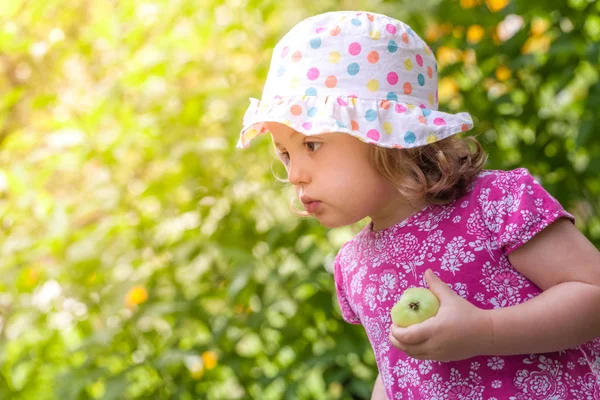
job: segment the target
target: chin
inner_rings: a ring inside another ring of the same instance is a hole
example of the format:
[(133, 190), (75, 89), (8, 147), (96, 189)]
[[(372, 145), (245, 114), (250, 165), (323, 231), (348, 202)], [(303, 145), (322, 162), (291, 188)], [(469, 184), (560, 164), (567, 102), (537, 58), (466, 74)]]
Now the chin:
[(350, 225), (359, 221), (347, 221), (333, 220), (323, 219), (315, 217), (320, 223), (323, 226), (329, 229), (332, 229)]

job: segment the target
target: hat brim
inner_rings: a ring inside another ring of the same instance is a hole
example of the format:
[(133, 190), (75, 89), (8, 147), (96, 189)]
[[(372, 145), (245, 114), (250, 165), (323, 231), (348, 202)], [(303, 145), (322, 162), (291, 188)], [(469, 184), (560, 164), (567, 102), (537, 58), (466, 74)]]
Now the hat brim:
[(430, 109), (422, 105), (417, 105), (391, 100), (362, 99), (355, 97), (309, 96), (290, 96), (288, 97), (277, 97), (267, 101), (250, 98), (250, 105), (246, 111), (237, 147), (246, 148), (254, 138), (268, 132), (265, 122), (276, 122), (284, 124), (307, 136), (333, 132), (347, 133), (365, 142), (388, 148), (410, 148), (426, 145), (474, 128), (471, 116), (465, 112), (452, 114)]

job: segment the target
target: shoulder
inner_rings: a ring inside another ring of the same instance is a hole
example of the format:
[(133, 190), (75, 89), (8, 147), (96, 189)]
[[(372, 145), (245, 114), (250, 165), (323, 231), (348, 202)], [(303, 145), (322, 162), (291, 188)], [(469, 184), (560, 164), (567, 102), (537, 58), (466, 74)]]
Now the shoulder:
[(531, 198), (540, 197), (548, 198), (555, 201), (534, 176), (525, 167), (506, 171), (500, 170), (483, 170), (472, 183), (465, 197), (470, 197), (477, 203), (481, 205), (488, 204), (491, 202), (511, 203), (515, 199), (527, 197)]
[(496, 191), (502, 193), (507, 193), (523, 185), (539, 185), (539, 183), (535, 177), (533, 177), (527, 168), (517, 168), (519, 169), (507, 170), (483, 170), (472, 183), (471, 190), (476, 193), (479, 193), (483, 190)]

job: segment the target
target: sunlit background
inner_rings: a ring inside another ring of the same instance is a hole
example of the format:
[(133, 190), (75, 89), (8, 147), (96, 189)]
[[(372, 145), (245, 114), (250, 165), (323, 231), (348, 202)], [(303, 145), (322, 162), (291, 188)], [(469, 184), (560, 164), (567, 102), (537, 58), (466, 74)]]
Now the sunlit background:
[(350, 9), (382, 13), (403, 20), (430, 44), (439, 61), (441, 109), (452, 112), (467, 111), (474, 117), (477, 136), (490, 154), (489, 169), (528, 168), (577, 218), (577, 227), (600, 247), (600, 81), (600, 2), (589, 0), (507, 0), (333, 1), (93, 0), (0, 0), (0, 399), (34, 400), (129, 399), (367, 399), (378, 371), (363, 328), (342, 322), (335, 296), (330, 264), (339, 247), (365, 224), (328, 231), (313, 220), (296, 218), (288, 207), (292, 191), (272, 175), (282, 175), (266, 137), (244, 152), (234, 149), (249, 97), (260, 97), (273, 46), (284, 33), (302, 19), (321, 12)]

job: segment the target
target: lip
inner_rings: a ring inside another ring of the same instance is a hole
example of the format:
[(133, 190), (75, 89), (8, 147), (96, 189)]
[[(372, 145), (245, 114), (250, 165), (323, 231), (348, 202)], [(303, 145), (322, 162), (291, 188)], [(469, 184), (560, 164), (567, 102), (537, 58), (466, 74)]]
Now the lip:
[(321, 204), (321, 201), (310, 198), (309, 196), (303, 195), (300, 199), (304, 206), (307, 212), (312, 213), (316, 212), (319, 208)]

